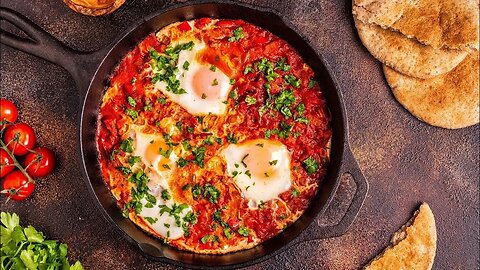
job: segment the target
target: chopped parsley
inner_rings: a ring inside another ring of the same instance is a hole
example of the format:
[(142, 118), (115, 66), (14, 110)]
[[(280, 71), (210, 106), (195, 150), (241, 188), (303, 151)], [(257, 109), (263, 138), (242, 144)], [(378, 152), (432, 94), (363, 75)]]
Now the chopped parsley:
[(188, 165), (188, 161), (182, 157), (177, 161), (177, 165), (180, 167), (186, 167), (184, 166)]
[(167, 164), (162, 164), (162, 167), (169, 170), (171, 169), (169, 165)]
[(146, 99), (145, 102), (143, 109), (145, 111), (152, 111), (153, 109), (153, 107), (149, 99)]
[(183, 69), (188, 71), (189, 69), (189, 65), (191, 64), (187, 61), (185, 61), (182, 67), (183, 67)]
[(133, 139), (129, 137), (121, 142), (120, 147), (121, 150), (127, 153), (132, 153), (133, 151)]
[(128, 158), (128, 162), (130, 166), (132, 166), (136, 163), (141, 162), (141, 157), (139, 156), (131, 156)]
[(192, 188), (192, 197), (195, 199), (199, 198), (203, 193), (203, 187), (198, 184), (195, 184)]
[(285, 122), (281, 122), (280, 125), (280, 130), (278, 132), (278, 136), (283, 139), (284, 139), (288, 138), (293, 128), (293, 125), (289, 124)]
[[(265, 58), (263, 58), (259, 60), (261, 61), (256, 62), (255, 65), (259, 71), (263, 73), (268, 82), (271, 82), (279, 76), (275, 71), (273, 65), (273, 63), (269, 61)], [(266, 87), (269, 88), (269, 87), (270, 86)]]
[(252, 66), (249, 65), (245, 67), (244, 71), (244, 75), (247, 75), (248, 73), (252, 73), (254, 72), (254, 68), (253, 70)]
[(243, 28), (241, 27), (236, 28), (233, 32), (233, 34), (228, 40), (229, 42), (233, 42), (238, 41), (244, 37)]
[(236, 80), (232, 78), (233, 79), (230, 79), (229, 83), (230, 85), (234, 85), (236, 82)]
[(181, 144), (183, 145), (181, 146), (185, 149), (184, 150), (188, 151), (192, 149), (192, 148), (188, 141), (187, 140), (183, 140)]
[(309, 80), (308, 87), (310, 89), (314, 87), (316, 83), (314, 79), (313, 78)]
[(165, 190), (162, 190), (161, 194), (161, 198), (166, 201), (167, 200), (171, 199), (171, 195), (169, 193), (167, 189), (163, 189)]
[(245, 175), (246, 175), (250, 178), (251, 178), (251, 174), (249, 170), (247, 170), (246, 172), (245, 170)]
[(212, 83), (212, 86), (215, 86), (219, 84), (218, 80), (215, 78)]
[(128, 116), (134, 120), (136, 120), (138, 117), (138, 112), (134, 110), (127, 108), (124, 113)]
[(157, 98), (157, 101), (161, 104), (163, 105), (166, 104), (166, 99), (161, 97)]
[(211, 65), (209, 69), (214, 72), (216, 71), (216, 66), (215, 65)]
[(299, 189), (294, 188), (291, 193), (292, 195), (292, 197), (298, 197), (300, 193), (298, 190)]
[(146, 217), (143, 218), (146, 220), (151, 224), (153, 224), (157, 222), (158, 220), (158, 218)]
[(132, 85), (135, 84), (135, 83), (137, 80), (134, 76), (131, 80), (131, 83)]
[(305, 111), (305, 106), (303, 102), (301, 102), (297, 105), (296, 110), (299, 115), (302, 115)]
[(246, 104), (249, 105), (253, 105), (257, 103), (257, 100), (254, 98), (248, 95), (247, 95), (245, 99)]
[(269, 162), (269, 164), (274, 166), (275, 165), (277, 164), (278, 160), (273, 160)]
[(230, 133), (228, 134), (227, 135), (227, 141), (230, 143), (236, 144), (237, 143), (237, 139), (236, 139), (234, 134)]
[(214, 186), (210, 184), (206, 184), (204, 188), (204, 197), (208, 199), (210, 203), (217, 203), (218, 199), (220, 196), (220, 191)]
[(127, 102), (131, 107), (135, 107), (137, 102), (136, 101), (133, 97), (129, 96), (127, 98)]
[(219, 240), (218, 236), (214, 235), (208, 235), (208, 234), (206, 235), (199, 240), (204, 244), (208, 243), (209, 242), (219, 242)]
[(120, 171), (126, 176), (130, 175), (132, 172), (130, 168), (124, 166), (120, 166), (115, 168), (118, 169)]
[(238, 98), (237, 89), (234, 89), (230, 92), (229, 97), (235, 100)]
[(309, 175), (313, 174), (318, 171), (319, 165), (311, 155), (310, 157), (309, 157), (303, 161), (304, 167), (305, 165), (305, 169)]
[(238, 233), (243, 236), (246, 237), (248, 237), (250, 232), (248, 228), (244, 227), (241, 227), (238, 229)]
[(211, 140), (212, 137), (210, 135), (206, 137), (203, 141), (204, 144), (209, 145), (213, 145), (213, 144)]
[(175, 125), (180, 132), (183, 132), (183, 125), (182, 127), (183, 123), (180, 121), (175, 123), (177, 124)]
[(281, 58), (280, 60), (276, 62), (275, 67), (275, 69), (281, 70), (285, 72), (289, 71), (291, 68), (287, 63), (285, 58)]
[(284, 76), (285, 81), (291, 85), (296, 88), (299, 88), (301, 84), (301, 80), (296, 77), (292, 74), (291, 74)]
[(166, 49), (164, 54), (160, 54), (152, 48), (149, 52), (150, 56), (153, 60), (152, 67), (154, 75), (151, 81), (155, 84), (160, 81), (166, 83), (167, 85), (165, 90), (171, 92), (175, 94), (182, 94), (186, 93), (185, 89), (180, 87), (180, 81), (175, 77), (178, 72), (178, 68), (177, 68), (179, 53), (183, 50), (191, 50), (194, 46), (194, 41), (189, 41), (191, 42), (179, 44), (174, 47), (170, 46)]
[(207, 149), (203, 146), (192, 150), (193, 156), (194, 154), (194, 158), (193, 162), (199, 166), (199, 167), (203, 168), (204, 166), (204, 159), (206, 150)]
[(202, 93), (201, 97), (202, 99), (206, 99), (207, 97), (208, 96), (204, 93)]
[(166, 150), (165, 150), (161, 148), (159, 149), (159, 153), (166, 158), (169, 158), (171, 153), (172, 153), (173, 149), (174, 148), (170, 147)]

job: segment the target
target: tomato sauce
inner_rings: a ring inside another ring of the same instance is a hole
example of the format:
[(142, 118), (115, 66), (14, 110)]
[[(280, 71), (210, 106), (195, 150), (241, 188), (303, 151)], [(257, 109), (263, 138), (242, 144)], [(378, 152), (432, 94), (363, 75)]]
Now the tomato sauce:
[[(201, 39), (209, 46), (200, 60), (214, 65), (235, 81), (232, 88), (237, 94), (237, 100), (228, 99), (228, 105), (232, 110), (224, 125), (229, 125), (229, 121), (240, 117), (243, 121), (230, 127), (245, 140), (250, 139), (266, 138), (269, 131), (275, 131), (268, 138), (282, 142), (291, 153), (291, 170), (294, 182), (292, 188), (299, 188), (301, 192), (295, 194), (290, 190), (278, 196), (285, 204), (276, 205), (271, 201), (256, 209), (250, 209), (248, 205), (229, 177), (205, 176), (194, 183), (189, 179), (178, 178), (175, 190), (182, 192), (181, 186), (195, 183), (203, 185), (210, 183), (220, 190), (221, 195), (217, 203), (213, 204), (205, 199), (194, 199), (190, 194), (182, 195), (183, 200), (187, 201), (198, 215), (196, 224), (190, 228), (189, 236), (171, 241), (172, 245), (193, 250), (214, 250), (226, 245), (234, 246), (243, 241), (259, 243), (276, 235), (292, 222), (305, 210), (316, 193), (326, 172), (329, 158), (329, 142), (331, 138), (330, 117), (325, 100), (318, 83), (312, 83), (314, 72), (289, 44), (264, 29), (240, 20), (213, 20), (209, 18), (196, 19), (192, 25), (184, 21), (176, 26), (179, 33), (191, 31), (193, 27), (200, 32)], [(127, 107), (127, 97), (131, 95), (137, 102), (134, 108), (140, 111), (148, 104), (153, 104), (153, 110), (142, 112), (138, 120), (161, 132), (156, 123), (170, 114), (173, 106), (180, 107), (168, 100), (163, 104), (158, 103), (145, 93), (145, 89), (152, 88), (151, 76), (144, 73), (149, 67), (151, 59), (148, 51), (153, 48), (161, 54), (169, 45), (169, 39), (161, 39), (151, 34), (121, 60), (109, 81), (109, 94), (100, 109), (97, 136), (97, 142), (103, 177), (114, 193), (114, 188), (118, 188), (119, 206), (123, 206), (129, 199), (129, 190), (125, 191), (123, 186), (112, 188), (112, 171), (119, 165), (118, 161), (109, 159), (119, 146), (130, 120), (123, 113)], [(292, 90), (297, 104), (302, 103), (306, 106), (302, 115), (309, 123), (299, 122), (274, 109), (260, 115), (259, 110), (274, 97), (286, 89)], [(257, 71), (245, 73), (246, 67), (255, 67), (262, 58), (276, 64), (283, 59), (290, 66), (290, 70), (274, 69), (278, 76), (271, 81)], [(232, 232), (246, 226), (252, 232), (246, 239), (236, 234), (229, 239), (222, 233), (224, 228), (212, 218), (215, 211), (220, 211), (222, 218)], [(180, 108), (176, 108), (175, 112), (185, 127), (197, 128), (200, 124), (198, 119)], [(201, 133), (184, 131), (173, 139), (202, 140), (207, 136)], [(305, 159), (313, 156), (318, 163), (318, 170), (310, 174), (305, 170)], [(214, 156), (221, 145), (213, 144), (213, 146), (206, 145), (207, 149), (205, 161)], [(235, 42), (227, 41), (240, 26), (243, 30), (243, 37)], [(300, 81), (297, 86), (286, 84), (283, 78), (290, 74)], [(292, 126), (288, 136), (280, 136), (278, 129), (284, 124)], [(201, 241), (207, 235), (216, 235), (219, 241)], [(248, 95), (256, 100), (255, 105), (243, 102)], [(198, 167), (190, 164), (182, 169), (194, 172)], [(222, 143), (226, 144), (226, 139), (222, 137)]]

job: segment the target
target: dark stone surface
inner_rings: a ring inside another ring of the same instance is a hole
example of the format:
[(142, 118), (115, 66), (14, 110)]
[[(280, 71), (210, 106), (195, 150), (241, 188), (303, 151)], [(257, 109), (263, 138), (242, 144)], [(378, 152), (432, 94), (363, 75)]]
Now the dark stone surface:
[[(437, 255), (434, 269), (479, 269), (479, 126), (456, 130), (448, 130), (432, 127), (414, 118), (395, 101), (384, 79), (380, 65), (361, 44), (352, 23), (350, 1), (309, 0), (287, 1), (248, 1), (263, 6), (274, 7), (295, 24), (311, 41), (315, 50), (324, 56), (333, 69), (345, 98), (350, 124), (350, 140), (353, 151), (370, 184), (370, 190), (363, 208), (349, 231), (341, 237), (322, 240), (313, 240), (297, 245), (274, 257), (248, 269), (357, 269), (366, 263), (388, 244), (392, 233), (408, 220), (421, 201), (430, 203), (436, 218), (438, 237)], [(31, 124), (37, 132), (39, 143), (54, 150), (58, 159), (58, 166), (54, 174), (38, 181), (38, 186), (32, 198), (23, 202), (7, 202), (2, 195), (2, 211), (17, 212), (26, 224), (32, 224), (46, 233), (48, 237), (61, 240), (69, 245), (71, 258), (81, 260), (87, 269), (175, 269), (171, 266), (146, 260), (135, 247), (127, 243), (101, 215), (90, 196), (84, 183), (81, 164), (77, 164), (79, 152), (76, 138), (77, 134), (78, 95), (71, 77), (62, 68), (2, 45), (0, 52), (1, 77), (0, 82), (1, 97), (13, 100), (20, 109), (20, 120)], [(36, 0), (2, 0), (1, 5), (13, 8), (25, 15), (69, 46), (79, 50), (97, 50), (110, 43), (120, 33), (145, 15), (172, 3), (174, 1), (133, 0), (113, 15), (97, 18), (80, 15), (70, 10), (59, 0), (52, 1)], [(345, 178), (338, 196), (324, 217), (319, 218), (317, 224), (330, 224), (338, 220), (355, 187)]]

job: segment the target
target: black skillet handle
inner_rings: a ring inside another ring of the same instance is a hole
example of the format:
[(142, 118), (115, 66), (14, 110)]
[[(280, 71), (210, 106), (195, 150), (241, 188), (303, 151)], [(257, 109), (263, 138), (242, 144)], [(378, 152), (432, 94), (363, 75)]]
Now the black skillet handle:
[(76, 51), (66, 46), (54, 37), (24, 16), (17, 12), (8, 8), (0, 7), (0, 20), (4, 20), (9, 22), (26, 34), (30, 38), (24, 38), (8, 32), (0, 28), (0, 43), (4, 44), (13, 48), (41, 58), (63, 67), (72, 75), (80, 91), (86, 91), (94, 66), (91, 60), (92, 53), (84, 53)]
[(346, 212), (339, 223), (335, 225), (325, 226), (321, 226), (314, 222), (309, 227), (299, 238), (300, 241), (294, 241), (298, 244), (311, 240), (328, 238), (341, 236), (347, 232), (348, 228), (352, 225), (360, 210), (366, 197), (368, 190), (368, 183), (361, 170), (360, 169), (356, 160), (347, 143), (345, 147), (344, 159), (340, 169), (339, 178), (346, 174), (350, 174), (356, 185), (356, 190), (352, 200)]

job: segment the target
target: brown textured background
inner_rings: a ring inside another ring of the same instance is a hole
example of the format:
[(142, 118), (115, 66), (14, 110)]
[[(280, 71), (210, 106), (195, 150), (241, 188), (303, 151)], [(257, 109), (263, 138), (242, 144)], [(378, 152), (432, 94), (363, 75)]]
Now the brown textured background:
[[(294, 23), (304, 36), (308, 36), (315, 50), (324, 56), (332, 68), (344, 95), (349, 119), (351, 147), (370, 185), (370, 191), (357, 219), (347, 233), (341, 237), (323, 240), (314, 240), (295, 246), (281, 254), (248, 269), (357, 269), (366, 263), (388, 244), (391, 234), (408, 220), (421, 201), (429, 202), (436, 217), (438, 237), (438, 246), (434, 269), (476, 269), (480, 268), (479, 238), (479, 125), (459, 130), (446, 130), (426, 125), (413, 117), (395, 101), (384, 79), (380, 65), (362, 46), (356, 33), (351, 15), (351, 2), (339, 0), (251, 1), (246, 2), (275, 8)], [(13, 100), (20, 108), (20, 120), (32, 125), (37, 132), (39, 144), (52, 148), (57, 153), (58, 165), (54, 174), (39, 181), (33, 197), (23, 202), (5, 202), (3, 195), (1, 201), (2, 211), (17, 212), (26, 224), (32, 224), (46, 233), (48, 237), (61, 240), (69, 245), (71, 259), (81, 259), (86, 269), (175, 269), (171, 266), (146, 260), (135, 247), (127, 243), (101, 215), (90, 196), (84, 183), (81, 165), (77, 163), (79, 152), (76, 138), (77, 134), (78, 95), (73, 81), (67, 72), (60, 67), (1, 45), (0, 55), (1, 75), (0, 85), (1, 97)], [(139, 0), (131, 1), (119, 11), (109, 16), (96, 18), (79, 15), (68, 9), (61, 0), (2, 0), (1, 5), (15, 9), (28, 17), (66, 44), (78, 50), (97, 50), (107, 45), (139, 18), (174, 2), (170, 1)], [(337, 221), (355, 187), (345, 178), (336, 200), (324, 217), (319, 218), (317, 224), (329, 224)]]

